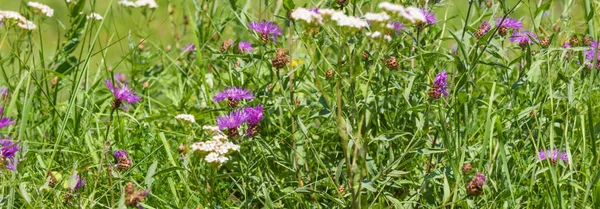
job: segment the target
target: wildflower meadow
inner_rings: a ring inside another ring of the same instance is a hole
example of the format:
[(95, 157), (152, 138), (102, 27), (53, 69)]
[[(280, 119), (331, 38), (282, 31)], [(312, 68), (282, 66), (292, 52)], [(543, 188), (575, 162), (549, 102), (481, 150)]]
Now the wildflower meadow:
[(433, 208), (600, 208), (600, 61), (600, 1), (594, 0), (136, 0), (0, 0), (0, 208)]

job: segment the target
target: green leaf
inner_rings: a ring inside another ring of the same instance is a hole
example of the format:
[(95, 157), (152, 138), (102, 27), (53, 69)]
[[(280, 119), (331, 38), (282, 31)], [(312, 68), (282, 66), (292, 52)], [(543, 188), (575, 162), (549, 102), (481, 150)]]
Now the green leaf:
[(146, 175), (145, 179), (145, 183), (147, 188), (150, 188), (152, 183), (154, 182), (154, 177), (153, 177), (155, 173), (157, 168), (158, 162), (156, 159), (151, 166), (149, 168)]

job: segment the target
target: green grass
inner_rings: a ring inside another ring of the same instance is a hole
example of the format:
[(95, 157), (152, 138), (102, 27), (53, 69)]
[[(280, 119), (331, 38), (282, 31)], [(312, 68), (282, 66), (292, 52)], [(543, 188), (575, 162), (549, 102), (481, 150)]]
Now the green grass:
[[(7, 86), (10, 92), (0, 105), (4, 107), (3, 116), (12, 118), (16, 124), (0, 129), (1, 138), (11, 137), (21, 147), (14, 158), (20, 162), (14, 172), (0, 167), (0, 208), (122, 208), (127, 206), (125, 187), (129, 181), (139, 190), (148, 190), (149, 194), (140, 205), (147, 208), (353, 208), (600, 208), (600, 171), (597, 151), (600, 125), (598, 71), (590, 65), (584, 53), (590, 47), (582, 45), (565, 49), (560, 47), (574, 35), (597, 40), (598, 1), (494, 1), (490, 8), (477, 1), (404, 2), (405, 6), (425, 7), (436, 12), (437, 23), (422, 28), (410, 24), (390, 42), (368, 38), (367, 30), (351, 31), (326, 24), (316, 29), (288, 18), (289, 9), (302, 7), (339, 8), (335, 0), (274, 1), (242, 0), (218, 1), (192, 0), (158, 1), (158, 9), (129, 9), (113, 1), (80, 0), (77, 5), (56, 1), (41, 1), (55, 9), (54, 16), (45, 18), (29, 9), (25, 1), (3, 2), (0, 10), (18, 11), (39, 26), (28, 33), (6, 23), (0, 29), (0, 86)], [(256, 98), (240, 101), (239, 107), (262, 105), (265, 111), (256, 137), (244, 136), (248, 124), (239, 129), (243, 136), (228, 141), (240, 146), (240, 150), (228, 154), (229, 161), (219, 166), (207, 162), (201, 152), (191, 150), (193, 143), (211, 140), (211, 135), (202, 126), (216, 126), (216, 118), (232, 111), (227, 101), (214, 102), (213, 95), (233, 85), (249, 89)], [(540, 40), (523, 48), (500, 35), (493, 22), (505, 16), (522, 20), (524, 29), (534, 32)], [(103, 82), (120, 72), (128, 77), (130, 86), (142, 99), (125, 110), (112, 106), (115, 98)], [(274, 21), (283, 31), (277, 42), (263, 43), (260, 36), (249, 29), (248, 22), (262, 20)], [(380, 12), (379, 1), (350, 0), (343, 10), (346, 14), (361, 17), (368, 12)], [(435, 99), (429, 94), (437, 74), (445, 70), (448, 74), (448, 95)], [(234, 49), (220, 51), (224, 40), (249, 41), (256, 49), (250, 54), (240, 54)], [(538, 151), (556, 148), (567, 155), (567, 162), (538, 159)], [(481, 195), (469, 194), (467, 186), (478, 171), (486, 176)], [(292, 61), (279, 70), (271, 65), (277, 48), (285, 48)], [(129, 169), (119, 170), (113, 155), (115, 150), (127, 150), (132, 162)], [(474, 35), (482, 21), (492, 21), (492, 29), (479, 40)], [(197, 122), (189, 124), (173, 117), (185, 113), (194, 115)], [(85, 16), (93, 11), (102, 15), (103, 21), (86, 20)], [(84, 187), (73, 191), (78, 174), (87, 181)], [(398, 70), (386, 67), (391, 56), (397, 58)], [(197, 48), (189, 53), (179, 49), (193, 42)], [(545, 49), (540, 42), (545, 36), (551, 39), (550, 45)], [(58, 183), (52, 187), (48, 173), (52, 172)], [(462, 165), (471, 164), (472, 172), (465, 172)]]

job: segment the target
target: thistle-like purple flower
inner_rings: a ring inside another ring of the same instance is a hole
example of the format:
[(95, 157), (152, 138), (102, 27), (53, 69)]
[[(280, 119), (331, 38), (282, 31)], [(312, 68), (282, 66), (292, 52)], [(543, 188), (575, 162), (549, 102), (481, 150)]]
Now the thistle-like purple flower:
[(540, 150), (538, 153), (538, 160), (544, 160), (548, 159), (551, 160), (552, 163), (555, 164), (559, 158), (566, 163), (567, 161), (568, 163), (568, 156), (566, 152), (560, 152), (560, 150), (556, 149), (553, 150), (549, 149), (547, 150)]
[(228, 99), (228, 102), (229, 106), (233, 107), (237, 107), (239, 100), (243, 99), (250, 100), (254, 98), (253, 94), (248, 89), (244, 89), (236, 87), (232, 87), (216, 93), (213, 97), (215, 102), (219, 102)]
[(246, 122), (248, 115), (244, 111), (236, 110), (238, 111), (233, 111), (228, 115), (217, 117), (216, 119), (218, 127), (222, 130), (227, 129), (235, 129), (239, 127), (242, 123)]
[[(7, 117), (4, 117), (0, 118), (0, 128), (2, 128), (15, 124), (14, 120), (11, 118)], [(0, 114), (1, 116), (2, 112), (3, 107), (0, 107)]]
[(259, 123), (263, 118), (263, 107), (260, 105), (259, 105), (255, 107), (247, 107), (243, 109), (243, 111), (246, 115), (248, 124), (255, 125)]
[(140, 97), (133, 90), (128, 88), (127, 84), (116, 85), (116, 89), (113, 85), (110, 79), (108, 79), (104, 82), (113, 94), (115, 98), (113, 102), (113, 108), (116, 109), (121, 106), (122, 106), (124, 110), (127, 110), (128, 108), (126, 104), (131, 104), (136, 103), (140, 101)]
[(319, 14), (319, 9), (317, 8), (310, 8), (307, 10), (316, 14)]
[(404, 24), (403, 24), (399, 22), (390, 22), (388, 25), (388, 27), (392, 29), (396, 34), (400, 34), (403, 29), (405, 28)]
[(282, 30), (273, 22), (267, 21), (263, 19), (261, 22), (254, 21), (250, 23), (249, 24), (250, 29), (251, 29), (261, 34), (261, 40), (265, 43), (267, 43), (269, 39), (276, 41), (276, 37), (282, 35)]
[[(600, 61), (600, 51), (598, 48), (598, 42), (596, 41), (592, 41), (588, 50), (583, 51), (583, 52), (586, 56), (585, 59), (590, 62), (593, 62), (594, 60), (594, 55), (596, 56), (596, 60), (599, 61)], [(567, 42), (568, 44), (568, 41)]]
[(122, 73), (115, 73), (114, 75), (115, 81), (116, 81), (120, 84), (127, 84), (129, 81), (126, 75)]
[(484, 23), (483, 21), (477, 30), (475, 34), (478, 40), (479, 39), (488, 33), (491, 28), (489, 22), (485, 21)]
[(529, 31), (525, 30), (521, 32), (513, 32), (512, 36), (509, 39), (509, 41), (517, 43), (523, 48), (530, 44), (534, 43), (534, 40), (537, 41), (537, 36), (533, 33)]
[(76, 176), (76, 183), (74, 187), (71, 189), (75, 191), (80, 189), (80, 188), (85, 186), (86, 181), (78, 174)]
[(127, 157), (127, 153), (128, 154), (126, 150), (117, 150), (119, 151), (115, 151), (113, 154), (116, 159), (119, 159), (123, 157)]
[(449, 93), (448, 93), (446, 88), (448, 87), (447, 80), (447, 75), (446, 71), (443, 71), (436, 75), (433, 86), (430, 89), (428, 94), (429, 94), (431, 98), (437, 99), (442, 95), (448, 97)]
[(191, 43), (188, 44), (180, 49), (182, 51), (188, 52), (192, 52), (196, 50), (196, 48), (195, 44)]
[(16, 153), (20, 148), (16, 142), (11, 141), (9, 137), (6, 137), (6, 139), (1, 139), (0, 137), (0, 143), (1, 147), (0, 158), (4, 164), (0, 166), (3, 166), (8, 169), (14, 171), (16, 171), (16, 166), (18, 163), (18, 161), (14, 159)]
[[(566, 41), (562, 46), (562, 48), (566, 49), (571, 47), (571, 45), (569, 41)], [(585, 54), (585, 51), (584, 52)], [(592, 56), (593, 58), (593, 55)]]
[(435, 24), (436, 22), (436, 18), (434, 13), (429, 11), (424, 8), (421, 8), (421, 11), (422, 13), (425, 17), (426, 23), (429, 24)]
[(496, 26), (499, 27), (504, 27), (519, 30), (522, 28), (522, 23), (518, 20), (510, 18), (505, 18), (503, 22), (502, 19), (504, 18), (498, 18), (496, 21)]
[(240, 41), (238, 44), (238, 49), (239, 53), (247, 53), (247, 54), (251, 53), (254, 49), (250, 43), (245, 41)]

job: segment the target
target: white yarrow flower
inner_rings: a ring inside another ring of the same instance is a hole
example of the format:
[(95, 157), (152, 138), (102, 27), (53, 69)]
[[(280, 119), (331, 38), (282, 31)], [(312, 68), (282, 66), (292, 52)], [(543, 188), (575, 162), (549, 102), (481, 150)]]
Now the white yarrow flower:
[(28, 4), (27, 5), (35, 10), (40, 13), (47, 16), (48, 17), (52, 17), (54, 12), (54, 10), (50, 7), (46, 5), (42, 4), (38, 2), (28, 2)]
[(336, 10), (328, 8), (324, 9), (319, 9), (318, 11), (319, 15), (320, 15), (324, 18), (328, 18), (332, 16), (333, 14), (337, 12)]
[(383, 2), (378, 5), (379, 8), (388, 12), (394, 13), (396, 14), (400, 14), (404, 12), (404, 7), (400, 5), (396, 4), (394, 4), (387, 2)]
[(191, 123), (195, 123), (196, 122), (194, 116), (189, 114), (180, 114), (175, 117), (176, 119), (181, 120), (185, 122)]
[(426, 20), (425, 16), (422, 12), (421, 9), (414, 7), (407, 7), (403, 13), (401, 13), (401, 17), (402, 17), (412, 23), (426, 22)]
[(303, 21), (309, 24), (323, 25), (322, 24), (322, 17), (321, 15), (317, 13), (304, 8), (297, 8), (291, 13), (290, 17), (295, 20), (298, 21)]
[(21, 22), (25, 22), (26, 20), (27, 19), (20, 14), (20, 13), (13, 11), (0, 11), (0, 20), (5, 21)]
[(205, 125), (201, 128), (203, 128), (203, 130), (208, 132), (212, 134), (215, 134), (219, 132), (219, 127), (217, 126), (209, 126)]
[(221, 164), (222, 164), (228, 161), (230, 159), (226, 157), (213, 152), (213, 153), (208, 154), (205, 158), (206, 161), (210, 163)]
[(100, 14), (94, 13), (92, 13), (88, 15), (87, 18), (88, 19), (98, 20), (102, 20), (103, 18)]
[(371, 13), (369, 12), (364, 15), (365, 20), (372, 22), (387, 22), (390, 20), (390, 16), (388, 14), (384, 12), (378, 13)]
[(26, 30), (35, 30), (37, 28), (36, 24), (35, 24), (31, 21), (27, 20), (23, 22), (20, 22), (16, 25), (20, 28)]
[(342, 12), (339, 11), (332, 14), (331, 19), (336, 22), (337, 25), (341, 27), (346, 27), (350, 28), (361, 29), (367, 27), (368, 27), (368, 22), (364, 21), (359, 18), (351, 16), (347, 16)]

